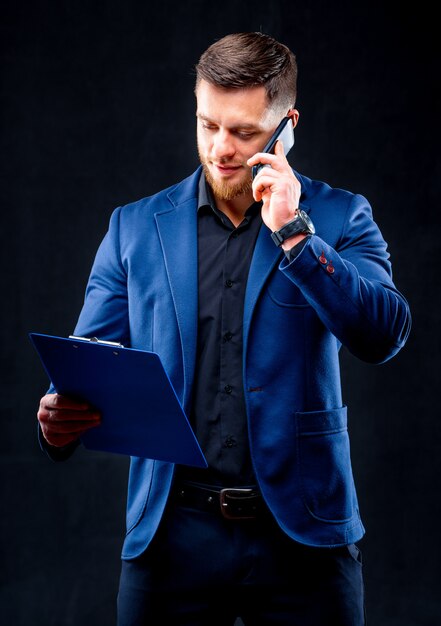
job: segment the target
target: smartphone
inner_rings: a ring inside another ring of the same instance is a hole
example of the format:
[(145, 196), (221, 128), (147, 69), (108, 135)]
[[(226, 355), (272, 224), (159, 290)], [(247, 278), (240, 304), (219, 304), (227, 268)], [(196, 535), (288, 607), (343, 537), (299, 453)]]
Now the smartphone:
[[(275, 145), (279, 138), (283, 143), (285, 156), (294, 145), (294, 129), (291, 117), (285, 117), (281, 122), (262, 151), (268, 153), (274, 153)], [(258, 172), (264, 167), (268, 166), (270, 165), (260, 163), (252, 167), (252, 178), (254, 179)]]

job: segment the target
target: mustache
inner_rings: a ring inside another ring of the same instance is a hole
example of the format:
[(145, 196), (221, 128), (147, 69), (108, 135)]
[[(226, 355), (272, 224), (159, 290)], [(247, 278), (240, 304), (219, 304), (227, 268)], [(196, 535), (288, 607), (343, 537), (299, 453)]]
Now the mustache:
[(228, 157), (221, 157), (217, 159), (206, 153), (203, 153), (199, 145), (197, 146), (198, 154), (201, 163), (206, 165), (210, 164), (219, 165), (225, 166), (225, 165), (233, 167), (240, 166), (250, 169), (247, 165), (246, 160), (244, 161), (235, 160), (231, 161)]
[(231, 161), (227, 158), (222, 158), (218, 159), (210, 158), (209, 160), (213, 163), (219, 165), (238, 166), (242, 166), (246, 165), (246, 162), (242, 161)]

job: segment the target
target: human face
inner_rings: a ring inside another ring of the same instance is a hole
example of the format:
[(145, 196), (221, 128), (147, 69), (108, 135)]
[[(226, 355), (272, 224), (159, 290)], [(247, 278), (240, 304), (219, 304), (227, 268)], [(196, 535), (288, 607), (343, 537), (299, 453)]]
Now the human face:
[(225, 89), (214, 86), (201, 79), (196, 91), (197, 105), (197, 139), (199, 156), (208, 182), (218, 200), (229, 201), (245, 194), (251, 196), (252, 180), (251, 169), (246, 163), (248, 159), (262, 149), (280, 121), (282, 115), (269, 108), (265, 88), (261, 86), (243, 89)]

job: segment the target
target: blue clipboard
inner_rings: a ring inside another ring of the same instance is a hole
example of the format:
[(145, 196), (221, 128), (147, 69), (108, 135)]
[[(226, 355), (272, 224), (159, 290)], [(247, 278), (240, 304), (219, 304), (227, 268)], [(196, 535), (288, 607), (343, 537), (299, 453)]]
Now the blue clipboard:
[(187, 418), (178, 399), (159, 357), (156, 353), (127, 348), (112, 343), (78, 338), (64, 338), (30, 332), (30, 338), (57, 393), (84, 399), (98, 409), (103, 417), (101, 425), (91, 429), (80, 437), (86, 448), (207, 468), (207, 463)]

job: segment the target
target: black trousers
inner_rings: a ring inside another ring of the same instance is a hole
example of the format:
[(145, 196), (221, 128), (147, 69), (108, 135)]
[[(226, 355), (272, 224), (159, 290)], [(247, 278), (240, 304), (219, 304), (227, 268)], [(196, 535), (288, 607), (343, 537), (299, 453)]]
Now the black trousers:
[(268, 626), (277, 625), (302, 626), (361, 626), (365, 625), (362, 568), (360, 551), (355, 545), (330, 549), (306, 547), (295, 542), (283, 533), (269, 514), (258, 520), (227, 520), (216, 514), (170, 504), (154, 539), (146, 552), (135, 560), (123, 561), (118, 599), (118, 626), (154, 626), (158, 624), (197, 626), (232, 626), (239, 616), (246, 626)]

